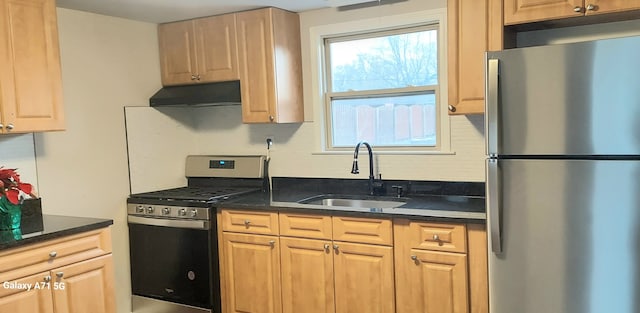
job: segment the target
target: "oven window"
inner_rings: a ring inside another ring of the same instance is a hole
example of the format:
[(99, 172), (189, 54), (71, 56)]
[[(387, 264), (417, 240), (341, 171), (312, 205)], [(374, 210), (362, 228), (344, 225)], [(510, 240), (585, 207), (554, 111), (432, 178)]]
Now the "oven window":
[(200, 307), (212, 308), (211, 274), (210, 241), (211, 236), (209, 230), (201, 230), (133, 224), (129, 224), (132, 289), (133, 294)]

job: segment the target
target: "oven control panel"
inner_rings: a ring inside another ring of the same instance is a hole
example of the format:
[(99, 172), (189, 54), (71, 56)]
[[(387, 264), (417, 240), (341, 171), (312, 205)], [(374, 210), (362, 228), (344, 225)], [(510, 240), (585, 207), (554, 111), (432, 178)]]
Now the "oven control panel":
[(146, 204), (127, 203), (127, 210), (129, 215), (152, 217), (158, 218), (177, 219), (204, 220), (210, 220), (210, 208), (196, 207), (187, 207), (166, 205)]

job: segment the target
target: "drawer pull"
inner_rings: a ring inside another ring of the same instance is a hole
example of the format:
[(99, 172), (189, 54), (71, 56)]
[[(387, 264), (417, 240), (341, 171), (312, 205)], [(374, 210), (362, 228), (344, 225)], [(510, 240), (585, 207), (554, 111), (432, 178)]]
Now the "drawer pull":
[(433, 240), (436, 241), (440, 241), (440, 239), (438, 235), (436, 234), (433, 235)]
[(272, 248), (275, 247), (275, 240), (271, 240), (270, 239), (269, 244)]
[(416, 261), (418, 260), (417, 255), (411, 255), (411, 260)]
[(339, 250), (339, 245), (335, 244), (334, 243), (333, 248), (337, 253)]
[(245, 220), (244, 223), (245, 226), (248, 227), (249, 227), (250, 223), (251, 223), (250, 220)]
[(62, 278), (64, 275), (64, 273), (62, 272), (57, 272), (56, 275), (58, 278)]
[(330, 245), (328, 244), (324, 244), (324, 248), (327, 253), (330, 251)]
[(50, 282), (51, 280), (51, 276), (48, 275), (44, 277), (44, 282)]
[(49, 257), (51, 258), (55, 258), (57, 256), (57, 252), (55, 251), (53, 251), (49, 253)]

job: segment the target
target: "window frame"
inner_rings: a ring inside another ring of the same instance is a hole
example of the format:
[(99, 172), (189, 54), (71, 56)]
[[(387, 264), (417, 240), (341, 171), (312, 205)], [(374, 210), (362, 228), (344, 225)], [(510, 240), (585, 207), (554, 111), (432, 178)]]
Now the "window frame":
[[(435, 91), (436, 103), (436, 146), (376, 146), (376, 153), (383, 154), (455, 154), (451, 150), (450, 119), (446, 106), (448, 100), (447, 93), (447, 55), (446, 40), (447, 36), (446, 19), (446, 9), (440, 8), (409, 13), (357, 20), (340, 23), (315, 26), (310, 28), (310, 60), (313, 65), (310, 70), (311, 74), (312, 104), (313, 118), (315, 126), (319, 151), (313, 154), (342, 154), (353, 153), (353, 147), (331, 147), (331, 132), (330, 125), (331, 121), (330, 98), (328, 94), (330, 84), (327, 70), (325, 39), (351, 36), (355, 36), (386, 32), (419, 27), (432, 27), (437, 24), (438, 34), (438, 87)], [(432, 86), (407, 87), (413, 91), (429, 90)], [(397, 88), (392, 91), (386, 90), (392, 94), (398, 92)], [(358, 94), (362, 91), (349, 91)], [(371, 90), (365, 92), (371, 95)]]
[[(324, 91), (325, 137), (325, 141), (324, 145), (326, 150), (338, 150), (336, 151), (353, 148), (333, 145), (332, 100), (364, 98), (372, 98), (390, 96), (406, 96), (426, 93), (431, 92), (434, 94), (436, 103), (435, 109), (436, 121), (436, 144), (432, 146), (404, 145), (385, 146), (381, 145), (376, 146), (379, 149), (384, 149), (402, 151), (409, 151), (417, 149), (434, 150), (440, 150), (441, 142), (440, 127), (441, 121), (440, 114), (441, 106), (439, 101), (440, 77), (438, 76), (438, 84), (434, 85), (415, 86), (396, 88), (332, 92), (332, 75), (331, 66), (329, 58), (330, 54), (330, 49), (329, 45), (334, 42), (339, 42), (405, 34), (415, 32), (436, 30), (439, 37), (440, 27), (437, 23), (429, 23), (429, 24), (405, 26), (389, 29), (373, 31), (369, 31), (348, 35), (323, 37), (324, 55), (324, 75), (325, 79), (324, 86), (326, 86)], [(440, 69), (441, 65), (440, 58), (441, 41), (438, 37), (437, 57), (438, 65), (438, 75), (440, 74)]]

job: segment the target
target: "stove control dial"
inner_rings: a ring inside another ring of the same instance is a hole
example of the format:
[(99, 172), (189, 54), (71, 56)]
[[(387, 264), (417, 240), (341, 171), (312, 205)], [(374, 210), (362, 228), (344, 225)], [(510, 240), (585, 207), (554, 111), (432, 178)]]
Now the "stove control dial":
[(136, 208), (136, 213), (144, 213), (145, 211), (145, 209), (143, 205), (138, 205)]
[(182, 208), (184, 209), (180, 209), (178, 212), (178, 215), (181, 216), (186, 216), (186, 209)]
[(147, 210), (147, 214), (153, 214), (155, 210), (154, 207), (150, 206), (148, 208), (147, 206), (146, 212)]
[(190, 216), (193, 217), (197, 217), (197, 213), (198, 213), (197, 209), (192, 209), (190, 212)]
[(171, 208), (165, 207), (164, 209), (163, 207), (162, 213), (165, 215), (170, 215), (171, 211)]

